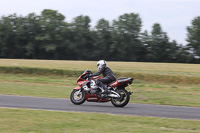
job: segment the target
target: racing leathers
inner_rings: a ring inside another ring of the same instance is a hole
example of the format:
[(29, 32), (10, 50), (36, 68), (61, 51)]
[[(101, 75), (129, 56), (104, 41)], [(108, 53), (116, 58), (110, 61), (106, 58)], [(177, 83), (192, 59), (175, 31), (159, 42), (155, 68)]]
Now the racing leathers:
[(108, 84), (114, 81), (116, 81), (116, 80), (115, 76), (113, 72), (110, 68), (105, 66), (106, 67), (101, 67), (103, 68), (99, 69), (99, 71), (90, 75), (90, 77), (97, 76), (101, 74), (105, 77), (102, 78), (97, 80), (97, 85), (103, 88), (104, 88), (105, 91), (103, 92), (106, 93), (108, 92), (108, 88), (104, 86), (106, 85), (103, 84)]

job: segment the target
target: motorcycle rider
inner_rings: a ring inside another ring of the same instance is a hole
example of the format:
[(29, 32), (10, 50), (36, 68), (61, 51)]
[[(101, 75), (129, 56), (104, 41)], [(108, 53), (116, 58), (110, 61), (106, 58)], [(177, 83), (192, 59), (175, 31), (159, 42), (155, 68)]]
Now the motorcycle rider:
[(98, 72), (94, 73), (89, 75), (89, 77), (97, 76), (101, 74), (105, 77), (102, 78), (97, 80), (96, 83), (98, 86), (103, 88), (105, 90), (101, 93), (103, 94), (104, 92), (104, 94), (108, 93), (108, 88), (103, 84), (108, 84), (114, 81), (116, 81), (116, 80), (115, 76), (113, 72), (110, 68), (106, 66), (106, 62), (105, 60), (101, 60), (97, 62), (97, 64)]

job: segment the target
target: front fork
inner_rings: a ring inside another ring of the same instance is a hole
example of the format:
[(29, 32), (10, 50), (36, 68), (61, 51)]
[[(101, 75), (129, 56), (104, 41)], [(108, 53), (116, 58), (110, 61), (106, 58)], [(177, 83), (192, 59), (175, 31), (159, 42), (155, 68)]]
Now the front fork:
[(80, 94), (81, 90), (81, 89), (77, 92), (77, 96), (80, 96), (81, 92)]
[(81, 87), (76, 87), (73, 89), (78, 90), (77, 95), (78, 96), (80, 96), (82, 89)]

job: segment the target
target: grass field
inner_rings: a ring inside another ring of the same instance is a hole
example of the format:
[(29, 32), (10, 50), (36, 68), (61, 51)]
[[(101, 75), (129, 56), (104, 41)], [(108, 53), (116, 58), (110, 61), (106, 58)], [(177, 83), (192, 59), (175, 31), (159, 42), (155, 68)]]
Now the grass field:
[[(122, 76), (134, 72), (145, 73), (143, 76), (151, 74), (149, 78), (152, 80), (145, 80), (145, 77), (135, 78), (133, 85), (132, 83), (133, 90), (133, 94), (131, 98), (131, 102), (138, 103), (161, 104), (170, 105), (193, 106), (200, 107), (200, 89), (199, 84), (195, 84), (184, 81), (189, 77), (192, 82), (194, 81), (191, 79), (195, 77), (198, 82), (200, 82), (200, 65), (196, 64), (184, 64), (150, 63), (123, 62), (122, 62), (108, 62), (107, 64), (116, 72), (120, 72)], [(0, 94), (13, 95), (37, 96), (41, 97), (64, 98), (68, 98), (73, 88), (77, 86), (76, 80), (80, 73), (74, 73), (77, 74), (73, 76), (47, 75), (34, 74), (34, 70), (32, 74), (23, 74), (23, 69), (21, 70), (17, 74), (11, 73), (0, 73)], [(38, 60), (29, 60), (7, 59), (0, 59), (0, 66), (4, 66), (8, 67), (17, 66), (17, 68), (21, 68), (25, 67), (24, 69), (29, 68), (41, 68), (49, 70), (48, 73), (53, 73), (55, 68), (58, 70), (79, 71), (81, 72), (88, 68), (94, 71), (97, 70), (96, 66), (96, 62), (92, 61), (72, 61)], [(171, 80), (175, 81), (180, 79), (184, 84), (180, 83), (168, 82)], [(158, 75), (159, 80), (155, 80), (153, 76)], [(176, 76), (168, 79), (171, 75)], [(162, 77), (163, 74), (167, 77)], [(186, 79), (181, 78), (186, 76)], [(133, 73), (134, 77), (136, 73)]]
[[(103, 132), (108, 133), (112, 132), (119, 133), (125, 132), (130, 133), (200, 133), (200, 125), (198, 120), (186, 120), (148, 117), (126, 116), (92, 113), (82, 113), (68, 112), (50, 111), (19, 109), (14, 109), (0, 108), (0, 133), (25, 133), (29, 132), (34, 133), (74, 133), (83, 132), (81, 133), (96, 132), (98, 133)], [(135, 78), (135, 79), (132, 85), (133, 89), (133, 94), (130, 102), (139, 103), (174, 105), (200, 107), (200, 65), (188, 64), (149, 63), (123, 62), (108, 62), (107, 64), (111, 67), (118, 76), (130, 76)], [(73, 88), (77, 85), (76, 80), (81, 72), (88, 68), (93, 71), (97, 71), (96, 65), (96, 61), (61, 61), (39, 60), (22, 60), (0, 59), (0, 94), (13, 95), (61, 98), (65, 98), (69, 99), (70, 94)]]
[(35, 110), (19, 109), (12, 109), (0, 108), (1, 115), (0, 116), (0, 132), (3, 133), (81, 133), (86, 133), (91, 132), (100, 133), (104, 132), (105, 133), (147, 133), (200, 133), (200, 125), (198, 120), (189, 120), (173, 119), (161, 118), (147, 117), (129, 116), (111, 115), (107, 114), (89, 113), (79, 113), (69, 112), (49, 111)]
[[(169, 75), (190, 76), (200, 76), (200, 65), (198, 64), (190, 64), (170, 63), (155, 63), (125, 62), (112, 62), (110, 61), (106, 64), (110, 67), (116, 72), (125, 72), (123, 73), (130, 72), (140, 73), (157, 74)], [(0, 59), (0, 66), (12, 66), (23, 67), (42, 68), (60, 69), (69, 70), (75, 70), (84, 71), (85, 69), (89, 69), (93, 71), (97, 71), (96, 65), (97, 61), (71, 61), (51, 60), (32, 60), (12, 59)]]
[[(107, 65), (111, 68), (112, 68), (117, 77), (133, 77), (138, 80), (146, 81), (151, 82), (173, 83), (180, 84), (196, 84), (200, 85), (200, 65), (198, 64), (188, 64), (166, 63), (148, 63), (128, 62), (107, 62)], [(97, 70), (96, 65), (96, 61), (68, 61), (46, 60), (29, 60), (7, 59), (0, 59), (0, 73), (23, 73), (47, 75), (62, 75), (78, 77), (84, 70), (89, 69), (96, 73)]]
[[(62, 76), (42, 76), (23, 74), (0, 74), (0, 94), (12, 95), (33, 96), (41, 97), (64, 98), (69, 98), (71, 92), (73, 88), (77, 86), (76, 78), (72, 77), (71, 78), (67, 77), (63, 78)], [(135, 80), (132, 85), (133, 90), (133, 94), (131, 97), (131, 102), (138, 103), (161, 104), (170, 105), (193, 106), (200, 107), (199, 100), (200, 102), (200, 87), (197, 85), (181, 85), (175, 84), (153, 83)]]

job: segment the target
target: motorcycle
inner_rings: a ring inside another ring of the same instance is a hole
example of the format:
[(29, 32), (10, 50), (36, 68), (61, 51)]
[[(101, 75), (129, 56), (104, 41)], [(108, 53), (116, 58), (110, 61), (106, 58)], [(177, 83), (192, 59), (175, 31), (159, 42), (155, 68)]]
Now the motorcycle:
[[(79, 87), (75, 87), (71, 93), (70, 98), (71, 102), (76, 105), (78, 105), (83, 104), (86, 100), (89, 102), (107, 102), (111, 101), (112, 104), (116, 107), (123, 107), (127, 105), (130, 99), (130, 95), (132, 94), (132, 91), (131, 85), (133, 81), (133, 78), (119, 78), (115, 81), (107, 85), (109, 92), (108, 94), (102, 94), (101, 92), (105, 91), (104, 90), (102, 87), (98, 87), (96, 84), (96, 80), (97, 80), (104, 77), (97, 76), (89, 78), (88, 79), (88, 75), (92, 73), (91, 71), (87, 69), (77, 80)], [(131, 91), (128, 91), (124, 88), (128, 86), (129, 86), (131, 90)]]

